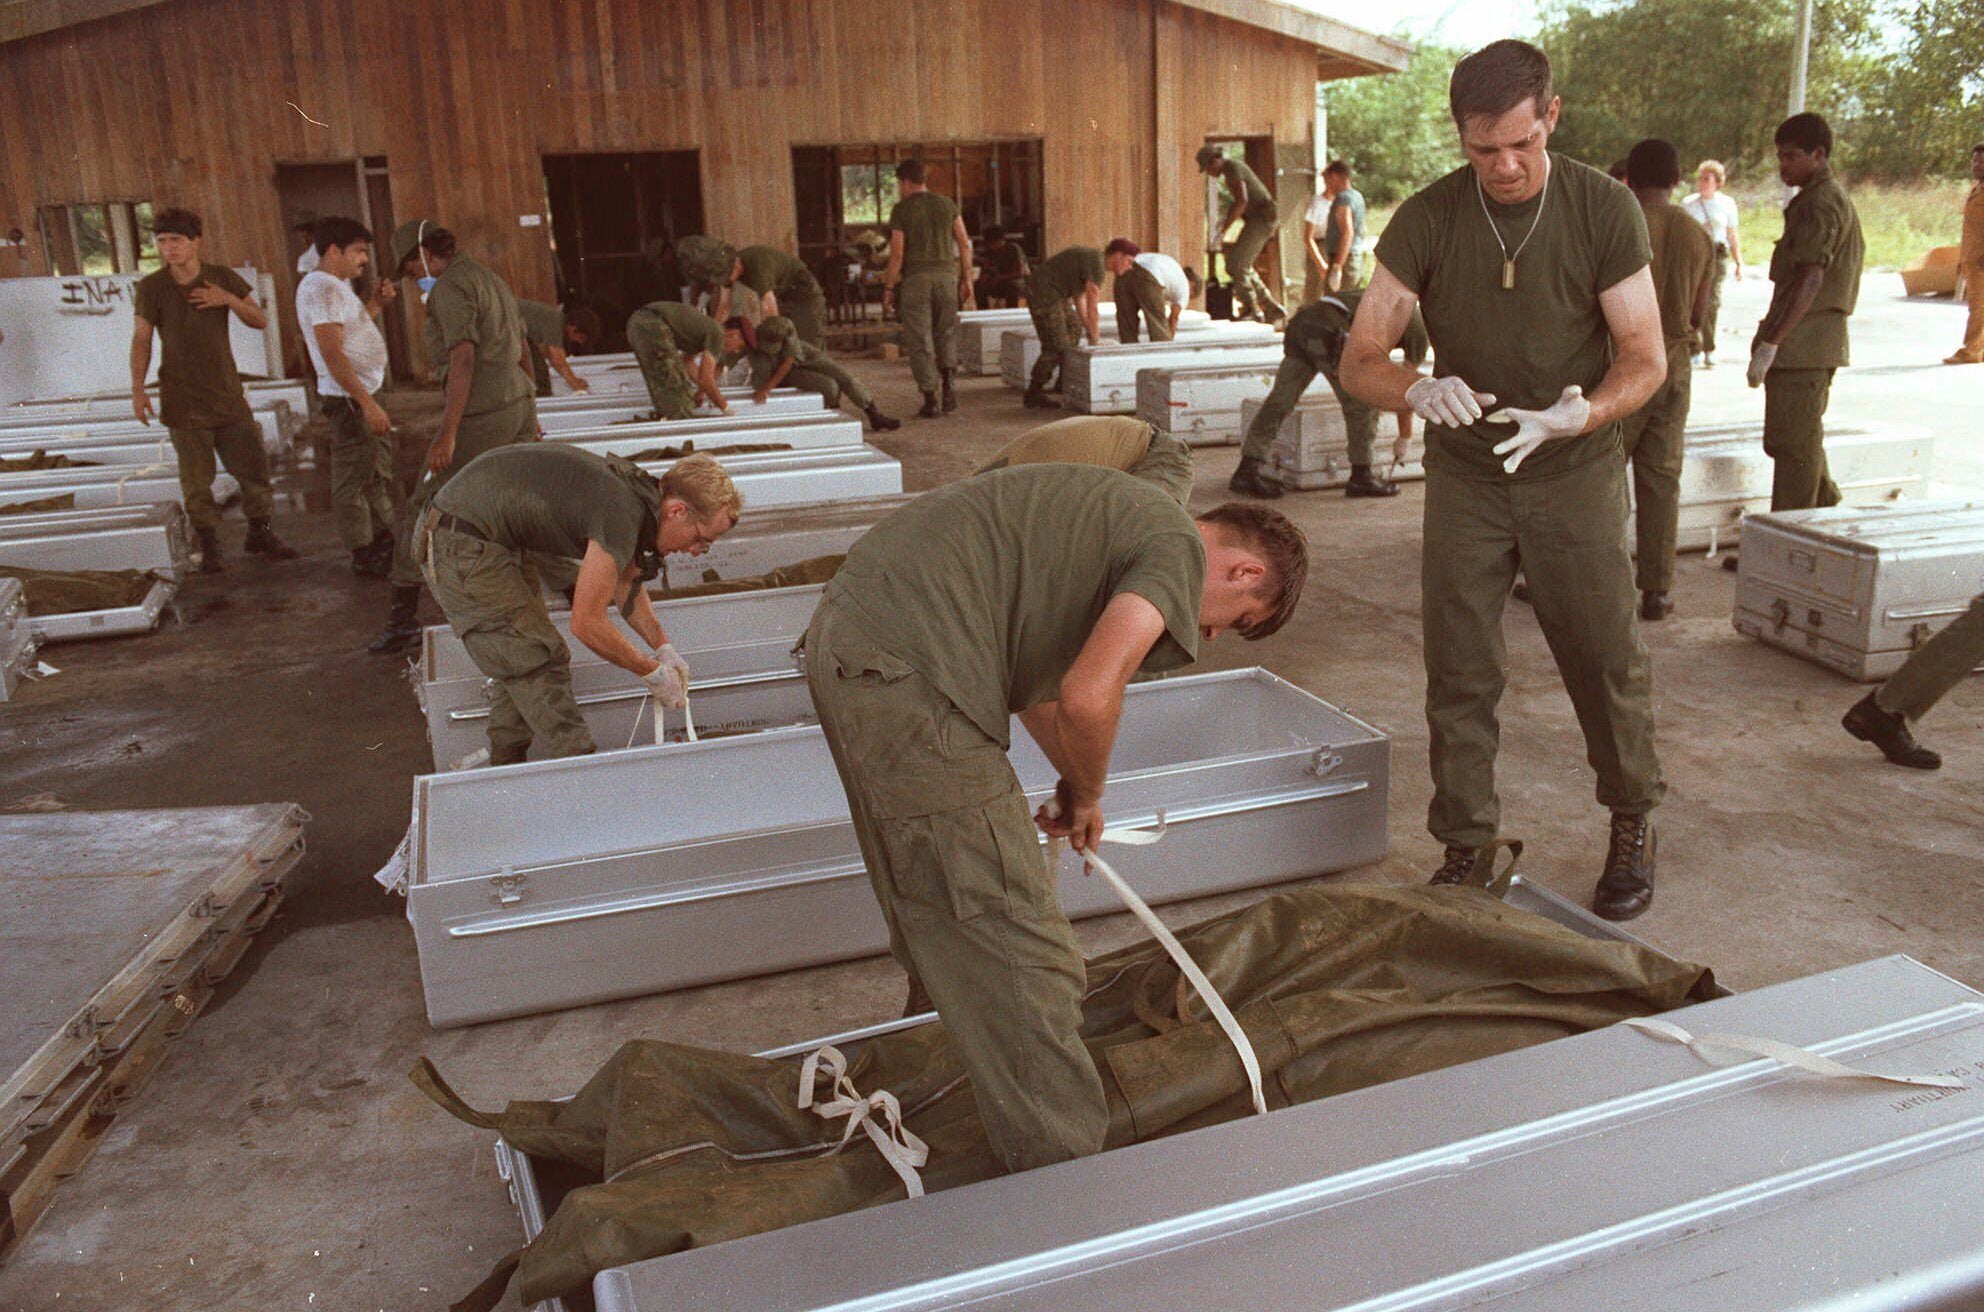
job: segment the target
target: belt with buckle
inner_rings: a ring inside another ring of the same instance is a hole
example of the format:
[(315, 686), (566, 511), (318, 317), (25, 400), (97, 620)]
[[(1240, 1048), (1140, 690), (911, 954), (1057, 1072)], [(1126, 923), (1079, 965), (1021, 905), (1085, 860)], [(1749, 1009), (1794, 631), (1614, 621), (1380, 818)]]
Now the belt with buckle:
[(486, 542), (494, 542), (493, 538), (478, 526), (444, 511), (434, 510), (430, 520), (430, 529), (444, 529)]

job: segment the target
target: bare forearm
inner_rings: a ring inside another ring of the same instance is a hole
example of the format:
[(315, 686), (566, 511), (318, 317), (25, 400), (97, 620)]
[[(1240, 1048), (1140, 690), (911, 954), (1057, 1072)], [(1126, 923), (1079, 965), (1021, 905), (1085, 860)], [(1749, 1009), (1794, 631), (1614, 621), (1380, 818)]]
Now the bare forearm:
[(776, 367), (766, 381), (762, 390), (769, 391), (779, 387), (791, 372), (794, 366), (794, 361), (792, 357), (786, 357)]
[(583, 612), (574, 609), (572, 621), (572, 634), (586, 647), (602, 659), (642, 677), (653, 669), (656, 663), (653, 657), (640, 653), (604, 611)]
[(713, 359), (705, 353), (700, 359), (696, 374), (698, 386), (711, 406), (719, 410), (727, 410), (727, 403), (720, 390), (716, 367)]
[(236, 297), (231, 307), (234, 313), (247, 327), (258, 331), (266, 328), (267, 320), (265, 312), (251, 300), (245, 297)]
[(653, 648), (657, 649), (667, 643), (668, 639), (645, 588), (636, 586), (630, 589), (630, 597), (623, 610), (631, 627)]
[(1120, 689), (1113, 698), (1095, 704), (1063, 702), (1055, 703), (1054, 731), (1064, 758), (1056, 767), (1080, 800), (1092, 801), (1101, 797), (1106, 784), (1110, 756), (1122, 706)]
[(149, 340), (140, 339), (133, 342), (130, 352), (129, 360), (133, 391), (144, 391), (149, 373), (151, 358), (151, 345)]
[(464, 364), (463, 359), (451, 357), (450, 368), (444, 391), (444, 407), (439, 432), (442, 437), (450, 439), (455, 435), (465, 414), (471, 391), (474, 358), (471, 350)]
[(1627, 417), (1641, 409), (1665, 380), (1667, 371), (1664, 351), (1630, 348), (1622, 349), (1600, 384), (1588, 397), (1590, 412), (1584, 431), (1590, 432)]
[(1340, 380), (1345, 390), (1358, 399), (1382, 411), (1410, 410), (1405, 393), (1422, 376), (1417, 370), (1391, 360), (1389, 351), (1380, 353), (1373, 347), (1365, 346), (1353, 335), (1346, 344), (1340, 366)]
[(327, 371), (348, 397), (355, 399), (369, 394), (363, 386), (342, 347), (325, 341), (320, 337), (318, 343)]
[(1799, 324), (1814, 302), (1823, 283), (1824, 271), (1820, 266), (1808, 265), (1799, 267), (1797, 278), (1783, 313), (1777, 320), (1767, 323), (1760, 335), (1761, 340), (1772, 345), (1781, 346), (1784, 341)]

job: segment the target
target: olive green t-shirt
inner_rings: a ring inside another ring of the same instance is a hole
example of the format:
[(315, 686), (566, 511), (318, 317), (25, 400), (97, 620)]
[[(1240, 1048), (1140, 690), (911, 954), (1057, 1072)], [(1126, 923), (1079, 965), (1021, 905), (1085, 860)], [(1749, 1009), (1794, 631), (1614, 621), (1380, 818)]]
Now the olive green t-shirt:
[(628, 461), (591, 453), (562, 442), (533, 442), (499, 447), (473, 459), (434, 496), (434, 507), (473, 523), (489, 539), (512, 549), (571, 559), (583, 558), (588, 542), (597, 542), (623, 571), (643, 549), (654, 547), (661, 501), (659, 482)]
[(1136, 593), (1160, 610), (1167, 630), (1139, 667), (1146, 675), (1167, 672), (1195, 660), (1207, 557), (1191, 516), (1161, 487), (1113, 469), (1069, 464), (1032, 464), (983, 473), (929, 492), (882, 520), (852, 547), (825, 595), (850, 607), (868, 636), (916, 669), (996, 742), (1009, 746), (1009, 714), (1060, 697), (1060, 684), (1109, 601), (1120, 592)]
[[(1486, 198), (1466, 164), (1407, 199), (1387, 225), (1377, 247), (1377, 260), (1419, 298), (1440, 376), (1459, 376), (1476, 390), (1493, 394), (1497, 405), (1540, 410), (1554, 404), (1565, 387), (1578, 384), (1589, 396), (1610, 368), (1614, 350), (1598, 296), (1648, 266), (1650, 253), (1641, 207), (1632, 193), (1599, 171), (1552, 151), (1548, 186), (1535, 199), (1507, 207)], [(1512, 424), (1477, 422), (1463, 429), (1427, 424), (1428, 464), (1500, 478), (1541, 481), (1619, 451), (1619, 424), (1610, 424), (1577, 438), (1546, 443), (1509, 476), (1491, 448), (1514, 432)], [(1511, 254), (1520, 249), (1513, 289), (1502, 288), (1503, 252), (1483, 210), (1484, 203)]]
[(651, 315), (661, 320), (679, 351), (685, 354), (708, 353), (715, 359), (723, 356), (724, 340), (722, 327), (712, 316), (684, 302), (664, 300), (649, 303), (635, 313)]
[[(1330, 294), (1296, 312), (1286, 325), (1284, 336), (1284, 353), (1301, 359), (1333, 380), (1337, 379), (1343, 346), (1364, 290), (1354, 289)], [(1407, 363), (1416, 367), (1426, 359), (1431, 349), (1422, 313), (1415, 307), (1399, 345)]]
[(1007, 445), (980, 469), (981, 473), (1010, 467), (1044, 463), (1071, 463), (1118, 469), (1162, 487), (1181, 506), (1188, 505), (1195, 475), (1189, 445), (1132, 416), (1078, 415), (1036, 427)]
[(1231, 199), (1229, 203), (1241, 201), (1244, 197), (1243, 220), (1275, 220), (1276, 212), (1272, 194), (1259, 177), (1248, 165), (1238, 159), (1226, 158), (1220, 177)]
[(518, 298), (517, 304), (526, 340), (534, 346), (541, 348), (564, 348), (565, 313), (562, 308), (556, 305)]
[(1649, 235), (1652, 273), (1662, 322), (1663, 337), (1670, 349), (1696, 337), (1691, 321), (1697, 292), (1712, 269), (1715, 257), (1715, 245), (1701, 225), (1680, 206), (1666, 203), (1650, 204), (1641, 203)]
[(134, 297), (136, 314), (152, 324), (160, 343), (160, 420), (168, 428), (216, 428), (250, 419), (252, 414), (241, 385), (231, 347), (229, 321), (233, 312), (225, 307), (198, 310), (189, 298), (191, 289), (208, 284), (238, 296), (250, 296), (251, 288), (239, 274), (225, 266), (202, 263), (197, 280), (184, 286), (175, 282), (169, 269), (160, 269), (137, 282)]
[(534, 381), (521, 367), (524, 328), (515, 298), (507, 284), (488, 267), (466, 255), (457, 255), (442, 273), (429, 293), (426, 310), (436, 330), (429, 336), (430, 345), (438, 341), (437, 369), (445, 370), (447, 356), (457, 344), (466, 341), (475, 346), (474, 368), (465, 415), (480, 415), (505, 408), (534, 394)]
[(1821, 287), (1804, 316), (1781, 343), (1773, 368), (1835, 368), (1849, 365), (1848, 319), (1856, 307), (1865, 246), (1856, 210), (1829, 168), (1822, 167), (1784, 210), (1784, 232), (1774, 249), (1769, 269), (1774, 288), (1771, 304), (1758, 329), (1758, 341), (1770, 336), (1786, 310), (1799, 266), (1816, 265), (1825, 270)]
[(1105, 266), (1101, 252), (1095, 247), (1076, 246), (1063, 249), (1034, 267), (1031, 277), (1032, 284), (1052, 298), (1072, 299), (1081, 295), (1086, 283), (1095, 283), (1099, 288), (1104, 276)]
[(949, 198), (927, 190), (904, 198), (895, 205), (889, 217), (889, 229), (904, 233), (903, 272), (956, 269), (958, 255), (953, 228), (959, 213), (957, 207)]
[(768, 246), (748, 246), (737, 252), (744, 269), (738, 280), (761, 294), (768, 292), (777, 297), (800, 296), (819, 291), (818, 283), (802, 261), (790, 253)]

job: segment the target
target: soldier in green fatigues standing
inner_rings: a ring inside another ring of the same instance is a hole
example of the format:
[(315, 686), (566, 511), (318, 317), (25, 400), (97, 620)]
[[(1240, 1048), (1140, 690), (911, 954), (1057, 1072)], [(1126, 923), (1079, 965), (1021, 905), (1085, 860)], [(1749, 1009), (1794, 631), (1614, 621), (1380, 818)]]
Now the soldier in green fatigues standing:
[(730, 407), (719, 386), (718, 372), (725, 345), (723, 330), (714, 318), (681, 301), (656, 301), (636, 310), (626, 323), (626, 336), (638, 363), (654, 409), (653, 417), (658, 420), (678, 420), (693, 417), (697, 391), (719, 413), (730, 414)]
[(1188, 507), (1193, 484), (1194, 470), (1189, 445), (1137, 418), (1108, 415), (1077, 415), (1037, 427), (1015, 439), (978, 470), (982, 473), (1020, 465), (1050, 463), (1092, 465), (1120, 470), (1161, 487), (1182, 507)]
[(903, 327), (903, 339), (913, 377), (925, 400), (918, 417), (934, 418), (957, 409), (954, 381), (959, 307), (971, 305), (973, 281), (970, 237), (954, 202), (927, 189), (923, 161), (914, 158), (897, 166), (897, 177), (902, 195), (889, 217), (890, 251), (885, 281), (885, 311), (891, 300), (896, 304)]
[(715, 318), (732, 317), (724, 312), (736, 287), (741, 285), (756, 302), (763, 318), (781, 316), (793, 322), (804, 342), (817, 347), (823, 342), (825, 319), (825, 294), (811, 271), (796, 256), (769, 246), (748, 246), (739, 250), (710, 237), (685, 238), (678, 251), (685, 272), (704, 290), (715, 293)]
[(1081, 337), (1092, 345), (1100, 342), (1099, 297), (1104, 270), (1103, 254), (1094, 247), (1077, 246), (1063, 249), (1034, 267), (1026, 280), (1028, 308), (1041, 347), (1032, 371), (1022, 402), (1029, 407), (1050, 408), (1056, 404), (1046, 397), (1047, 386), (1061, 368), (1064, 353)]
[(1637, 142), (1627, 157), (1627, 184), (1640, 200), (1649, 236), (1652, 270), (1666, 348), (1667, 378), (1646, 405), (1627, 418), (1622, 429), (1622, 449), (1631, 465), (1635, 498), (1636, 574), (1642, 621), (1660, 621), (1673, 611), (1669, 595), (1673, 580), (1685, 427), (1691, 399), (1692, 351), (1711, 297), (1716, 247), (1698, 222), (1670, 198), (1680, 179), (1678, 152), (1671, 143), (1656, 138)]
[[(1375, 476), (1373, 465), (1378, 413), (1345, 390), (1340, 381), (1340, 364), (1344, 345), (1362, 293), (1354, 290), (1324, 297), (1297, 312), (1289, 321), (1284, 336), (1284, 356), (1271, 390), (1244, 437), (1240, 461), (1228, 490), (1255, 498), (1276, 499), (1285, 494), (1282, 484), (1264, 473), (1264, 464), (1279, 430), (1319, 372), (1327, 380), (1340, 405), (1345, 425), (1347, 453), (1353, 469), (1344, 494), (1353, 498), (1381, 498), (1399, 495), (1398, 483)], [(1425, 361), (1430, 348), (1424, 321), (1415, 308), (1402, 340), (1405, 362), (1415, 370)], [(1411, 436), (1411, 410), (1398, 412), (1398, 436), (1394, 445), (1395, 463), (1404, 461)]]
[(1874, 744), (1891, 763), (1921, 770), (1939, 770), (1942, 760), (1940, 754), (1916, 742), (1908, 726), (1926, 715), (1944, 695), (1984, 663), (1984, 593), (1978, 594), (1961, 615), (1912, 653), (1897, 672), (1846, 712), (1841, 724), (1853, 737)]
[[(544, 557), (577, 563), (570, 624), (572, 636), (602, 658), (643, 678), (659, 705), (680, 709), (686, 700), (690, 672), (660, 624), (642, 583), (658, 574), (661, 556), (671, 551), (698, 555), (736, 524), (742, 500), (722, 466), (706, 454), (685, 457), (658, 480), (623, 458), (596, 455), (564, 443), (527, 443), (496, 449), (476, 458), (434, 496), (415, 532), (425, 579), (477, 668), (490, 679), (490, 764), (523, 762), (535, 741), (549, 758), (588, 754), (596, 748), (573, 694), (568, 646), (549, 617), (535, 561)], [(615, 625), (608, 608), (618, 609), (654, 654), (640, 653)]]
[(567, 356), (567, 348), (588, 346), (601, 335), (598, 315), (587, 309), (568, 311), (561, 306), (519, 298), (518, 305), (526, 339), (531, 352), (533, 378), (537, 397), (551, 396), (551, 372), (556, 371), (576, 393), (589, 390), (590, 383), (571, 369)]
[(1784, 211), (1784, 229), (1771, 258), (1772, 301), (1753, 342), (1748, 385), (1765, 389), (1764, 447), (1774, 461), (1773, 511), (1837, 505), (1841, 497), (1829, 474), (1823, 446), (1823, 421), (1834, 371), (1849, 364), (1848, 319), (1856, 307), (1864, 249), (1858, 214), (1828, 165), (1833, 134), (1818, 114), (1801, 113), (1784, 120), (1774, 136), (1781, 181), (1800, 190)]
[(1240, 233), (1224, 250), (1229, 283), (1233, 291), (1236, 318), (1254, 318), (1280, 325), (1288, 316), (1254, 266), (1276, 229), (1277, 215), (1274, 198), (1262, 181), (1243, 161), (1225, 156), (1217, 146), (1205, 145), (1195, 155), (1200, 170), (1222, 181), (1231, 201), (1221, 232), (1240, 222)]
[[(1648, 400), (1664, 378), (1666, 357), (1642, 211), (1630, 193), (1599, 172), (1546, 150), (1560, 110), (1545, 54), (1527, 43), (1505, 39), (1460, 60), (1450, 82), (1450, 105), (1468, 163), (1406, 200), (1387, 226), (1342, 359), (1345, 389), (1381, 410), (1413, 409), (1428, 424), (1422, 578), (1428, 719), (1434, 792), (1428, 827), (1447, 849), (1435, 884), (1481, 883), (1488, 879), (1501, 819), (1493, 772), (1499, 745), (1498, 703), (1508, 674), (1501, 615), (1519, 568), (1580, 723), (1600, 802), (1611, 812), (1608, 853), (1593, 901), (1598, 914), (1622, 920), (1641, 913), (1652, 899), (1656, 846), (1649, 815), (1665, 794), (1654, 746), (1650, 663), (1636, 626), (1619, 424)], [(1437, 357), (1430, 379), (1388, 360), (1418, 304)]]
[(723, 324), (725, 365), (744, 359), (749, 364), (755, 403), (764, 404), (773, 389), (784, 386), (817, 392), (830, 410), (837, 407), (843, 396), (861, 409), (873, 431), (895, 431), (901, 422), (882, 413), (866, 388), (823, 350), (802, 340), (790, 320), (774, 315), (754, 327), (740, 316)]
[(251, 287), (231, 268), (202, 261), (203, 224), (199, 215), (185, 209), (167, 209), (156, 215), (154, 229), (162, 267), (136, 283), (135, 326), (130, 355), (133, 414), (147, 425), (153, 409), (146, 387), (155, 330), (164, 348), (159, 374), (160, 416), (175, 451), (182, 499), (201, 548), (201, 571), (214, 574), (224, 569), (218, 534), (221, 512), (212, 492), (217, 460), (239, 483), (248, 530), (244, 550), (274, 559), (293, 559), (299, 554), (275, 535), (270, 523), (273, 499), (267, 454), (240, 381), (229, 338), (229, 319), (235, 317), (254, 330), (266, 326), (266, 313), (253, 301)]
[[(1102, 798), (1125, 686), (1134, 674), (1159, 674), (1192, 663), (1202, 642), (1232, 627), (1251, 639), (1275, 631), (1295, 607), (1307, 570), (1301, 533), (1270, 509), (1228, 504), (1195, 521), (1163, 488), (1109, 468), (1036, 463), (982, 473), (927, 494), (883, 520), (851, 548), (804, 637), (807, 677), (897, 960), (929, 992), (968, 1074), (989, 1142), (1009, 1172), (1098, 1152), (1108, 1123), (1104, 1084), (1080, 1036), (1084, 965), (1035, 826), (1091, 851), (1103, 830)], [(1015, 712), (1058, 772), (1058, 816), (1032, 815), (1007, 755)]]
[(427, 307), (426, 337), (431, 366), (445, 373), (444, 407), (439, 429), (425, 456), (425, 476), (412, 498), (391, 571), (392, 594), (386, 626), (369, 647), (374, 654), (390, 655), (413, 649), (421, 639), (417, 613), (422, 575), (413, 540), (433, 496), (457, 471), (486, 451), (515, 442), (533, 441), (539, 436), (529, 353), (515, 296), (496, 272), (457, 249), (456, 236), (430, 219), (403, 223), (392, 236), (390, 270), (402, 277), (415, 277)]

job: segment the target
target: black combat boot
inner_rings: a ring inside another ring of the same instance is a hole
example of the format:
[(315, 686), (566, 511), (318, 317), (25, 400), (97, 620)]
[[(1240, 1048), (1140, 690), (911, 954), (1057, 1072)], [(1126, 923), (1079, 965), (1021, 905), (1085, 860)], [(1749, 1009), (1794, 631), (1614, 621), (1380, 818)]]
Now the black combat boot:
[(1039, 388), (1030, 386), (1022, 395), (1023, 405), (1029, 408), (1055, 408), (1057, 403), (1052, 400)]
[(394, 655), (413, 649), (419, 645), (421, 634), (417, 613), (420, 596), (420, 586), (396, 584), (392, 586), (389, 612), (385, 627), (369, 646), (368, 650), (374, 655)]
[(1610, 824), (1610, 844), (1604, 870), (1594, 892), (1593, 909), (1600, 917), (1615, 921), (1629, 920), (1643, 913), (1651, 903), (1656, 863), (1657, 835), (1646, 814), (1613, 813)]
[(301, 553), (281, 540), (274, 532), (268, 519), (251, 519), (244, 543), (244, 550), (250, 554), (260, 555), (277, 560), (289, 560), (298, 558)]
[(1673, 603), (1666, 592), (1648, 590), (1641, 593), (1640, 617), (1643, 621), (1658, 622), (1671, 615), (1674, 609)]
[(959, 406), (954, 386), (955, 370), (941, 370), (941, 410), (946, 414), (955, 412)]
[(1369, 465), (1353, 465), (1351, 476), (1345, 487), (1345, 496), (1353, 498), (1384, 498), (1398, 496), (1401, 490), (1397, 483), (1377, 477)]
[(353, 550), (353, 571), (360, 576), (382, 578), (389, 577), (396, 546), (395, 540), (390, 531), (381, 529), (368, 545)]
[(226, 568), (219, 542), (218, 529), (200, 529), (197, 534), (200, 551), (200, 573), (215, 574), (224, 572)]
[(1431, 886), (1462, 886), (1471, 884), (1478, 886), (1485, 881), (1484, 857), (1488, 855), (1487, 849), (1448, 846), (1445, 850), (1445, 858), (1442, 866), (1428, 881)]
[(901, 426), (900, 422), (883, 414), (872, 401), (865, 408), (865, 414), (872, 431), (882, 432), (898, 430)]
[(923, 405), (917, 413), (917, 418), (932, 419), (939, 417), (940, 413), (938, 397), (936, 392), (923, 392)]
[(1230, 491), (1256, 499), (1279, 499), (1285, 494), (1281, 484), (1264, 473), (1260, 459), (1249, 457), (1242, 457), (1237, 468), (1228, 485)]
[(1850, 708), (1842, 720), (1842, 725), (1852, 737), (1875, 745), (1889, 762), (1912, 769), (1937, 770), (1942, 762), (1938, 753), (1917, 743), (1910, 730), (1905, 716), (1886, 710), (1878, 705), (1874, 694), (1870, 693)]

